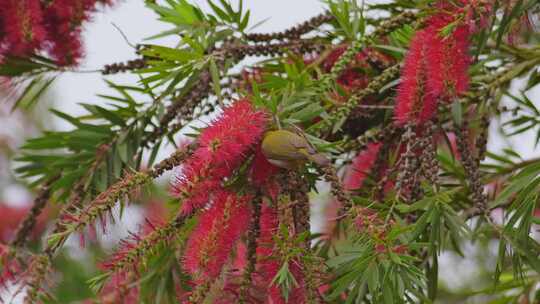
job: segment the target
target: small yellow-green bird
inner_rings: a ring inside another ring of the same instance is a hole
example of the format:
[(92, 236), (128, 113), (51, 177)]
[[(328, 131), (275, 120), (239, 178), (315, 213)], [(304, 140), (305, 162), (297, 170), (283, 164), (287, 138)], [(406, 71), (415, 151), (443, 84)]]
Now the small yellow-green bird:
[(322, 167), (329, 165), (330, 161), (327, 157), (322, 154), (317, 152), (309, 143), (306, 138), (293, 132), (285, 130), (266, 131), (262, 143), (262, 152), (270, 163), (281, 168), (292, 169), (302, 165), (307, 161), (311, 161)]

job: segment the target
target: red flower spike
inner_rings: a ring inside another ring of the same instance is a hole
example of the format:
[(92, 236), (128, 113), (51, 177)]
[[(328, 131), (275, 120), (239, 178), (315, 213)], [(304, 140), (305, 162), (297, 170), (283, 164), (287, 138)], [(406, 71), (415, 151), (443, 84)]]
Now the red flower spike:
[(5, 35), (4, 40), (0, 45), (0, 53), (6, 53), (11, 55), (20, 56), (28, 55), (41, 46), (45, 38), (45, 30), (42, 25), (43, 16), (40, 1), (38, 0), (4, 0), (0, 5), (0, 26), (3, 30)]
[(57, 64), (62, 66), (75, 65), (79, 64), (80, 59), (84, 56), (84, 53), (81, 40), (81, 33), (79, 29), (63, 35), (59, 34), (50, 37), (51, 45), (50, 53), (52, 57), (56, 60)]
[(58, 65), (67, 65), (76, 64), (82, 56), (81, 37), (81, 27), (84, 22), (89, 20), (92, 13), (96, 11), (97, 4), (108, 5), (113, 1), (105, 0), (55, 0), (45, 4), (38, 0), (2, 0), (0, 6), (0, 58), (7, 55), (26, 56), (38, 51), (46, 51), (56, 60)]
[(260, 233), (258, 241), (258, 245), (256, 252), (258, 258), (261, 262), (257, 266), (257, 274), (261, 277), (261, 281), (268, 287), (268, 302), (278, 304), (285, 303), (282, 299), (279, 287), (271, 283), (280, 268), (280, 260), (272, 256), (274, 249), (274, 241), (273, 237), (278, 229), (279, 223), (276, 209), (264, 204), (261, 210), (260, 225)]
[(454, 81), (453, 85), (455, 95), (460, 95), (469, 89), (469, 79), (468, 70), (471, 63), (470, 55), (468, 54), (470, 45), (470, 36), (471, 34), (469, 30), (466, 26), (461, 26), (456, 28), (452, 34), (453, 43), (446, 54), (447, 63), (447, 67), (449, 67), (449, 77)]
[(222, 172), (212, 172), (209, 163), (205, 163), (194, 156), (183, 165), (181, 172), (176, 178), (176, 180), (171, 189), (172, 195), (182, 199), (181, 213), (190, 214), (196, 209), (202, 208), (210, 199), (212, 193), (221, 186), (221, 179), (227, 175)]
[(305, 303), (305, 289), (301, 264), (296, 261), (290, 261), (289, 268), (299, 285), (292, 290), (287, 303), (282, 296), (280, 288), (277, 284), (272, 282), (281, 267), (281, 263), (279, 257), (274, 256), (274, 236), (278, 230), (279, 224), (278, 217), (276, 209), (265, 204), (264, 203), (261, 210), (260, 225), (260, 234), (258, 240), (258, 245), (256, 252), (258, 262), (255, 280), (262, 286), (267, 286), (267, 299), (265, 303), (279, 304), (292, 303)]
[[(426, 104), (436, 104), (436, 100), (433, 95), (426, 91), (425, 84), (426, 76), (425, 47), (428, 36), (425, 30), (419, 30), (412, 39), (410, 48), (405, 60), (401, 75), (401, 81), (399, 85), (398, 92), (396, 99), (395, 118), (398, 125), (404, 125), (410, 121), (416, 119), (418, 114)], [(428, 113), (424, 112), (421, 118), (426, 118)]]
[(240, 237), (248, 228), (250, 216), (249, 201), (252, 198), (248, 196), (240, 196), (224, 191), (217, 194), (211, 207), (200, 216), (198, 225), (192, 233), (188, 242), (185, 254), (184, 265), (185, 269), (195, 276), (196, 280), (210, 280), (214, 279), (219, 275), (231, 252), (236, 242)]
[(183, 199), (182, 212), (189, 213), (193, 210), (203, 207), (208, 201), (212, 193), (219, 188), (223, 178), (231, 175), (236, 168), (244, 161), (248, 153), (261, 138), (269, 118), (265, 112), (256, 110), (247, 99), (243, 99), (224, 109), (223, 113), (206, 128), (202, 131), (198, 141), (199, 145), (191, 158), (183, 165), (182, 172), (177, 178), (172, 188), (172, 195)]
[(6, 243), (10, 242), (13, 238), (17, 228), (19, 224), (24, 218), (27, 211), (27, 208), (15, 208), (0, 204), (0, 213), (1, 217), (0, 226), (0, 243)]
[(322, 64), (322, 67), (325, 73), (329, 73), (334, 65), (345, 52), (347, 50), (347, 46), (339, 46), (331, 51), (327, 56)]
[(232, 106), (225, 108), (221, 116), (202, 132), (199, 138), (199, 149), (194, 153), (202, 159), (212, 160), (213, 165), (223, 166), (229, 170), (235, 169), (243, 159), (244, 154), (250, 149), (253, 144), (259, 141), (265, 128), (268, 118), (267, 114), (261, 111), (255, 110), (252, 104), (246, 99), (235, 102)]
[[(411, 43), (410, 50), (406, 57), (396, 102), (395, 117), (398, 125), (403, 125), (410, 121), (420, 124), (432, 118), (435, 114), (438, 100), (443, 100), (449, 102), (463, 94), (469, 88), (469, 80), (468, 71), (471, 61), (469, 54), (469, 42), (472, 31), (476, 29), (476, 24), (470, 14), (473, 10), (489, 11), (491, 7), (480, 7), (476, 1), (468, 1), (462, 0), (460, 6), (442, 1), (436, 5), (440, 12), (432, 16), (426, 21), (427, 27), (417, 32)], [(464, 21), (460, 21), (447, 36), (443, 36), (443, 31), (447, 26), (456, 21), (456, 16), (466, 14)], [(467, 12), (462, 8), (467, 7)]]
[(425, 88), (426, 92), (434, 96), (442, 96), (445, 89), (445, 81), (449, 81), (448, 68), (444, 67), (447, 62), (447, 58), (448, 49), (445, 42), (451, 41), (450, 37), (443, 38), (438, 27), (428, 27), (424, 32), (425, 39), (424, 54), (426, 57), (425, 61), (427, 62), (426, 67)]
[(269, 163), (267, 159), (262, 152), (260, 146), (256, 150), (251, 169), (250, 174), (251, 182), (262, 190), (264, 194), (270, 198), (274, 201), (276, 201), (279, 194), (280, 185), (275, 179), (271, 178), (276, 175), (281, 169)]
[(427, 62), (431, 63), (427, 67), (427, 90), (435, 96), (450, 101), (461, 94), (468, 89), (468, 70), (470, 63), (470, 58), (468, 54), (470, 33), (468, 26), (464, 25), (457, 26), (447, 37), (443, 37), (443, 29), (453, 22), (453, 16), (444, 13), (440, 13), (427, 20), (428, 26), (426, 30), (428, 36), (426, 49)]
[[(13, 207), (0, 203), (0, 243), (7, 243), (13, 240), (17, 229), (20, 224), (25, 218), (30, 210), (30, 207)], [(31, 238), (33, 239), (37, 238), (40, 234), (44, 230), (46, 225), (47, 219), (50, 213), (48, 209), (46, 209), (38, 216), (36, 225), (32, 231)]]
[(377, 158), (378, 153), (380, 149), (381, 145), (380, 143), (370, 143), (365, 151), (360, 152), (353, 161), (352, 165), (349, 169), (344, 179), (344, 185), (347, 190), (354, 190), (359, 189), (362, 185), (369, 172), (374, 164)]
[(58, 62), (58, 64), (63, 65), (77, 64), (79, 59), (83, 56), (81, 37), (81, 27), (82, 22), (88, 20), (91, 12), (94, 11), (95, 1), (89, 0), (56, 0), (46, 9), (45, 21), (45, 25), (47, 29), (49, 44), (48, 49), (51, 54)]
[(280, 171), (280, 168), (273, 165), (269, 162), (262, 152), (260, 144), (255, 153), (250, 173), (251, 181), (257, 186), (262, 187), (266, 186), (269, 181), (269, 179)]

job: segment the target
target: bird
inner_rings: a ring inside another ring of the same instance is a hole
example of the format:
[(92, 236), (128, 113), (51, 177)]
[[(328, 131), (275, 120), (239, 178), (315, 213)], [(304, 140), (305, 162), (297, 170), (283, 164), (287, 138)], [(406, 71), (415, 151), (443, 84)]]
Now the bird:
[(322, 153), (318, 153), (314, 147), (309, 143), (305, 137), (288, 130), (280, 129), (278, 130), (268, 131), (264, 134), (261, 146), (262, 152), (270, 163), (280, 168), (291, 169), (297, 168), (310, 161), (322, 167), (326, 167), (330, 164), (330, 160)]

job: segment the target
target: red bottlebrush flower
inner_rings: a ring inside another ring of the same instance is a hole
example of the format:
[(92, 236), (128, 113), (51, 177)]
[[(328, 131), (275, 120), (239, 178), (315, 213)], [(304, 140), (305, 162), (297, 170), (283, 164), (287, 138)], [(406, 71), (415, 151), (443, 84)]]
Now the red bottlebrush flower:
[(50, 42), (51, 42), (49, 51), (51, 55), (56, 61), (57, 64), (61, 66), (76, 65), (78, 64), (80, 60), (84, 55), (81, 39), (81, 29), (76, 29), (72, 31), (63, 35), (58, 33), (50, 37)]
[[(11, 207), (0, 203), (0, 243), (7, 243), (11, 241), (15, 236), (16, 231), (19, 225), (25, 218), (30, 209), (29, 207)], [(37, 219), (37, 223), (32, 233), (32, 237), (35, 237), (45, 228), (47, 215), (48, 214), (47, 210), (44, 210)]]
[(232, 269), (235, 274), (241, 274), (241, 270), (245, 268), (248, 262), (247, 257), (247, 247), (245, 243), (243, 242), (238, 242), (236, 246), (235, 255), (232, 264), (233, 269)]
[(471, 33), (466, 26), (457, 27), (452, 34), (453, 43), (447, 53), (447, 63), (450, 68), (449, 71), (450, 76), (453, 81), (452, 85), (454, 86), (454, 95), (460, 95), (469, 89), (469, 76), (468, 71), (472, 60), (469, 54), (470, 42), (470, 37)]
[(347, 190), (354, 190), (359, 189), (362, 185), (371, 168), (374, 164), (377, 158), (378, 153), (380, 149), (381, 145), (380, 143), (370, 143), (365, 151), (360, 152), (353, 161), (352, 165), (349, 169), (344, 179), (344, 185)]
[[(226, 304), (238, 302), (243, 279), (243, 273), (248, 262), (247, 257), (247, 248), (244, 242), (238, 241), (230, 265), (223, 277), (223, 283), (222, 292), (220, 293), (218, 298), (213, 301), (214, 304)], [(259, 303), (248, 293), (245, 299), (247, 303)], [(255, 286), (253, 280), (249, 290), (252, 292), (259, 287)]]
[(458, 25), (448, 36), (444, 37), (442, 32), (444, 28), (453, 22), (453, 16), (446, 13), (440, 13), (427, 20), (428, 26), (426, 30), (427, 39), (426, 44), (427, 68), (427, 90), (432, 94), (437, 97), (449, 100), (454, 97), (458, 96), (468, 89), (469, 78), (468, 75), (468, 70), (470, 63), (470, 58), (468, 54), (470, 34), (468, 25)]
[(449, 37), (446, 39), (443, 38), (439, 27), (435, 26), (430, 26), (423, 32), (424, 39), (423, 43), (425, 44), (423, 47), (425, 59), (423, 59), (425, 66), (425, 81), (424, 94), (427, 93), (436, 98), (443, 95), (445, 88), (445, 82), (449, 81), (448, 68), (445, 67), (448, 49), (445, 42), (450, 41)]
[(44, 24), (47, 30), (47, 38), (48, 42), (47, 49), (59, 65), (72, 65), (77, 64), (83, 55), (81, 36), (82, 24), (90, 19), (91, 14), (95, 12), (97, 4), (110, 5), (113, 1), (93, 0), (55, 0), (46, 8)]
[(22, 208), (15, 208), (3, 205), (0, 204), (0, 243), (6, 243), (10, 242), (13, 238), (19, 223), (23, 220), (26, 213), (28, 209)]
[(265, 112), (256, 110), (247, 99), (235, 102), (232, 106), (225, 108), (222, 114), (208, 127), (202, 131), (198, 141), (199, 145), (191, 158), (183, 165), (181, 174), (177, 178), (172, 190), (173, 195), (183, 199), (182, 212), (189, 213), (194, 209), (202, 207), (207, 203), (212, 192), (219, 188), (223, 178), (231, 175), (236, 168), (244, 161), (248, 153), (261, 138), (269, 118)]
[(279, 259), (273, 256), (274, 246), (274, 240), (273, 238), (278, 229), (279, 223), (277, 215), (277, 211), (273, 208), (264, 204), (261, 209), (260, 226), (260, 234), (256, 251), (257, 256), (260, 261), (257, 266), (257, 274), (261, 277), (261, 281), (268, 287), (268, 303), (284, 303), (278, 286), (271, 284), (281, 265)]
[(434, 113), (422, 110), (425, 108), (430, 110), (436, 107), (437, 101), (435, 96), (426, 90), (426, 81), (427, 77), (426, 68), (426, 57), (425, 55), (428, 36), (425, 30), (419, 30), (411, 41), (410, 49), (404, 61), (404, 65), (401, 74), (401, 78), (396, 99), (395, 118), (398, 125), (404, 125), (412, 120), (418, 122), (422, 122), (430, 118)]
[(274, 256), (274, 236), (278, 230), (279, 224), (278, 217), (276, 209), (265, 204), (264, 203), (261, 210), (260, 227), (260, 234), (258, 240), (258, 246), (256, 250), (257, 258), (258, 262), (255, 280), (261, 285), (267, 287), (267, 298), (266, 303), (278, 304), (293, 303), (305, 303), (305, 298), (303, 276), (300, 266), (296, 260), (289, 263), (289, 269), (297, 281), (298, 286), (292, 290), (287, 302), (283, 297), (280, 288), (273, 280), (281, 267), (281, 263), (279, 257)]
[(323, 71), (327, 73), (329, 73), (334, 65), (345, 52), (347, 50), (347, 46), (342, 45), (332, 50), (327, 56), (322, 64)]
[(271, 177), (278, 173), (280, 169), (269, 162), (262, 152), (260, 144), (255, 153), (250, 173), (251, 180), (253, 184), (259, 187), (263, 187), (267, 188)]
[(212, 195), (221, 185), (221, 179), (227, 175), (223, 171), (213, 172), (210, 163), (204, 163), (195, 158), (191, 158), (182, 168), (180, 175), (176, 177), (176, 184), (173, 184), (171, 191), (173, 196), (182, 199), (181, 213), (190, 214), (195, 210), (204, 207), (209, 201)]
[(95, 12), (97, 4), (109, 5), (113, 2), (109, 0), (55, 0), (45, 4), (38, 0), (2, 0), (0, 4), (0, 59), (4, 55), (26, 56), (35, 51), (47, 50), (59, 65), (67, 65), (76, 64), (82, 56), (81, 35), (81, 29), (82, 23), (89, 20), (91, 13)]
[(45, 36), (45, 30), (42, 25), (43, 16), (40, 1), (38, 0), (5, 0), (0, 3), (0, 28), (3, 30), (4, 40), (0, 45), (0, 53), (4, 52), (11, 55), (22, 56), (27, 55), (40, 47), (44, 40)]
[(199, 149), (194, 153), (199, 157), (213, 161), (213, 165), (222, 166), (229, 170), (235, 169), (243, 159), (245, 153), (249, 151), (254, 143), (258, 142), (264, 131), (268, 118), (265, 112), (255, 110), (252, 104), (247, 99), (243, 99), (236, 102), (230, 107), (225, 108), (221, 116), (202, 132), (199, 138)]
[(194, 275), (196, 281), (201, 280), (210, 280), (214, 279), (219, 275), (231, 252), (236, 242), (239, 238), (247, 229), (250, 217), (249, 200), (252, 198), (248, 196), (239, 196), (233, 193), (223, 191), (217, 194), (211, 207), (200, 216), (198, 225), (190, 236), (185, 253), (184, 266), (187, 271)]
[(47, 29), (49, 45), (48, 48), (53, 58), (57, 60), (58, 64), (63, 65), (76, 64), (78, 60), (82, 57), (81, 26), (82, 22), (88, 20), (89, 16), (95, 5), (95, 1), (89, 0), (54, 0), (45, 12), (45, 26)]
[[(432, 16), (426, 21), (427, 27), (417, 32), (411, 43), (410, 49), (406, 57), (403, 69), (396, 102), (395, 115), (396, 121), (399, 125), (403, 125), (410, 121), (420, 124), (432, 118), (436, 111), (437, 104), (439, 100), (451, 101), (465, 92), (469, 86), (469, 80), (468, 71), (471, 60), (468, 53), (471, 31), (474, 27), (470, 18), (466, 23), (461, 22), (454, 27), (451, 33), (443, 36), (443, 30), (452, 23), (456, 21), (457, 16), (465, 13), (461, 7), (444, 2), (439, 2), (437, 6), (440, 12)], [(462, 1), (462, 5), (468, 5), (470, 1)]]
[(264, 256), (270, 256), (273, 251), (274, 236), (277, 232), (279, 224), (277, 210), (274, 208), (264, 203), (261, 208), (260, 223), (260, 232), (257, 244), (258, 246), (256, 251), (257, 255)]

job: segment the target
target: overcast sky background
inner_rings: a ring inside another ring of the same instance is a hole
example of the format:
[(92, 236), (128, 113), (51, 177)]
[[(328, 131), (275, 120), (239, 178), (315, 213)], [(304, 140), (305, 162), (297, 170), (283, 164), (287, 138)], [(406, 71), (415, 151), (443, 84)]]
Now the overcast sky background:
[[(156, 16), (150, 9), (146, 8), (142, 0), (123, 0), (112, 8), (107, 8), (105, 12), (96, 14), (93, 21), (85, 26), (84, 36), (86, 52), (86, 56), (79, 70), (92, 70), (99, 69), (105, 64), (124, 61), (136, 58), (133, 48), (128, 45), (119, 32), (112, 24), (117, 25), (133, 44), (141, 42), (146, 38), (172, 27), (168, 24), (158, 21)], [(244, 2), (244, 7), (251, 10), (251, 25), (270, 17), (270, 19), (257, 28), (257, 32), (278, 31), (316, 15), (324, 10), (321, 2), (317, 0), (249, 0)], [(88, 74), (72, 73), (66, 73), (57, 81), (53, 91), (55, 104), (67, 111), (73, 113), (83, 113), (83, 109), (76, 104), (79, 102), (96, 102), (100, 100), (94, 96), (99, 93), (110, 92), (99, 73)], [(133, 78), (115, 75), (107, 78), (115, 81), (124, 82), (132, 81)], [(202, 0), (191, 1), (205, 9), (209, 8), (206, 1)], [(70, 126), (66, 124), (59, 124), (62, 128)], [(238, 1), (230, 1), (236, 5)]]

